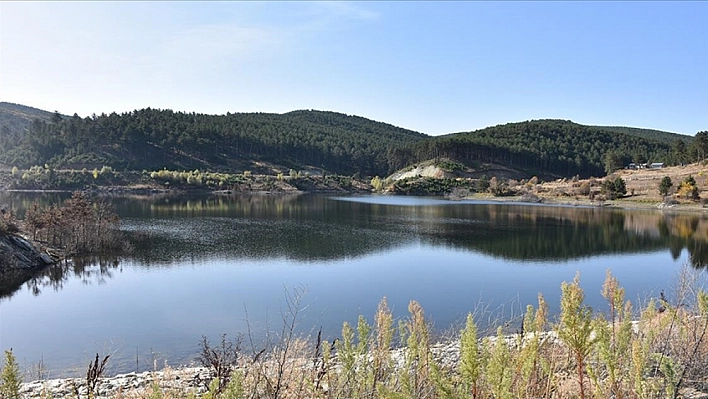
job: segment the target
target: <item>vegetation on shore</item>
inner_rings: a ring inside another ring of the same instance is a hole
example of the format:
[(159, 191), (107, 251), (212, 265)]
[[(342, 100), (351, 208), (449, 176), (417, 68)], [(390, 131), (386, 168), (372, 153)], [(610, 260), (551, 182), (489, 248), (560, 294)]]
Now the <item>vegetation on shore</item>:
[[(92, 201), (86, 193), (77, 191), (62, 206), (54, 205), (42, 210), (37, 203), (33, 203), (31, 207), (26, 210), (24, 219), (17, 220), (11, 210), (3, 210), (0, 219), (0, 235), (9, 235), (23, 233), (36, 244), (42, 247), (56, 260), (65, 259), (70, 257), (127, 250), (126, 244), (119, 229), (120, 220), (114, 212), (111, 205), (105, 201)], [(14, 258), (13, 253), (0, 253), (1, 266), (11, 265), (10, 259)], [(3, 271), (4, 267), (0, 267), (0, 276)]]
[[(170, 387), (170, 382), (156, 381), (147, 390), (118, 393), (116, 397), (183, 398), (510, 398), (528, 397), (549, 398), (575, 397), (676, 398), (687, 389), (708, 391), (708, 379), (704, 372), (708, 367), (708, 294), (699, 283), (697, 273), (686, 270), (680, 277), (673, 295), (663, 295), (637, 307), (627, 300), (617, 279), (608, 271), (601, 293), (607, 302), (607, 310), (601, 314), (586, 306), (578, 274), (572, 282), (561, 284), (561, 311), (555, 321), (550, 320), (547, 305), (541, 293), (536, 307), (528, 305), (522, 320), (500, 320), (495, 334), (481, 334), (477, 322), (479, 315), (469, 314), (464, 327), (445, 349), (432, 344), (430, 323), (418, 302), (410, 301), (409, 316), (396, 323), (384, 297), (378, 308), (372, 324), (360, 316), (356, 327), (344, 322), (340, 338), (332, 342), (295, 334), (301, 303), (299, 294), (288, 295), (281, 333), (273, 335), (263, 347), (223, 336), (219, 344), (213, 346), (205, 337), (201, 344), (201, 362), (211, 370), (212, 381), (204, 381), (203, 390), (183, 390)], [(7, 351), (0, 387), (10, 398), (17, 397), (19, 376), (12, 352)], [(89, 367), (83, 392), (76, 388), (76, 397), (95, 397), (106, 358), (99, 369), (98, 357)]]
[(96, 115), (84, 118), (49, 113), (14, 104), (0, 103), (0, 164), (25, 169), (40, 166), (53, 170), (77, 170), (107, 167), (117, 171), (199, 170), (216, 173), (267, 175), (285, 173), (289, 170), (316, 170), (330, 174), (367, 177), (384, 176), (419, 162), (448, 158), (472, 168), (481, 163), (502, 165), (515, 174), (514, 178), (527, 179), (535, 175), (545, 179), (574, 176), (600, 176), (632, 163), (662, 162), (666, 165), (677, 165), (704, 160), (708, 151), (708, 132), (698, 132), (695, 137), (653, 130), (618, 127), (587, 126), (563, 120), (536, 120), (500, 125), (479, 130), (434, 137), (359, 117), (332, 112), (305, 110), (282, 114), (248, 113), (209, 115), (148, 108), (120, 114)]
[[(5, 164), (0, 185), (7, 188), (55, 189), (92, 189), (130, 186), (148, 190), (185, 189), (273, 192), (367, 190), (415, 195), (446, 195), (459, 199), (475, 194), (519, 197), (528, 202), (553, 198), (598, 203), (626, 198), (698, 204), (708, 182), (704, 164), (708, 148), (708, 132), (698, 132), (695, 138), (619, 127), (594, 127), (556, 120), (527, 121), (434, 138), (386, 124), (332, 112), (298, 111), (285, 114), (243, 114), (207, 115), (148, 109), (83, 118), (33, 112), (33, 122), (4, 124), (0, 133), (0, 163)], [(216, 348), (204, 339), (202, 359), (215, 376), (203, 397), (333, 398), (338, 397), (402, 398), (623, 397), (633, 398), (676, 397), (683, 386), (708, 389), (704, 372), (708, 367), (708, 294), (684, 284), (672, 299), (646, 303), (636, 314), (615, 279), (609, 275), (602, 290), (610, 309), (606, 315), (596, 314), (584, 304), (578, 280), (562, 286), (561, 315), (550, 323), (542, 295), (537, 308), (529, 307), (516, 335), (500, 326), (496, 335), (480, 339), (474, 315), (470, 315), (459, 339), (459, 361), (451, 364), (433, 351), (428, 321), (418, 303), (410, 302), (410, 316), (396, 327), (384, 299), (371, 326), (362, 316), (357, 326), (344, 325), (341, 338), (333, 343), (293, 334), (299, 305), (297, 298), (288, 298), (289, 313), (281, 333), (262, 348), (245, 350), (238, 341), (223, 340)], [(0, 234), (13, 234), (24, 228), (38, 242), (60, 249), (66, 257), (121, 246), (116, 217), (104, 203), (92, 203), (85, 194), (77, 193), (63, 207), (29, 208), (22, 226), (8, 212), (0, 217)], [(697, 160), (698, 172), (679, 177), (659, 172), (647, 183), (623, 168), (629, 163), (663, 162), (667, 165), (682, 165)], [(18, 397), (17, 370), (9, 350), (0, 378), (2, 399)], [(160, 398), (198, 395), (157, 386), (136, 396)], [(89, 367), (87, 396), (96, 397), (96, 383), (108, 358), (99, 367), (98, 358)], [(438, 174), (380, 178), (398, 170), (417, 171), (423, 163), (433, 163)], [(589, 177), (607, 174), (605, 179)]]

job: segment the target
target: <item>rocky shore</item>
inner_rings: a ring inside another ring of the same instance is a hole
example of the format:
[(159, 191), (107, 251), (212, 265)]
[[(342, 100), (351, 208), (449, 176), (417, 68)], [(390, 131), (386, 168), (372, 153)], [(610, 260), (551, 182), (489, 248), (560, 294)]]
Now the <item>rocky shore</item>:
[[(95, 399), (119, 397), (145, 397), (157, 387), (163, 392), (170, 391), (186, 395), (190, 393), (202, 394), (207, 392), (209, 384), (213, 377), (211, 370), (204, 367), (189, 366), (176, 368), (167, 367), (158, 371), (134, 372), (107, 377), (100, 380), (96, 387), (98, 395)], [(20, 392), (23, 398), (28, 399), (52, 398), (56, 399), (69, 398), (76, 398), (76, 391), (81, 397), (85, 397), (89, 394), (86, 378), (64, 378), (56, 379), (38, 380), (22, 384)], [(446, 368), (455, 368), (460, 361), (459, 341), (453, 341), (434, 344), (431, 349), (434, 357)], [(392, 358), (397, 367), (402, 367), (404, 363), (404, 349), (395, 349), (392, 353)]]
[[(186, 393), (192, 392), (199, 393), (206, 392), (208, 384), (212, 377), (208, 369), (201, 367), (185, 367), (174, 369), (167, 368), (159, 371), (152, 371), (137, 373), (118, 374), (112, 377), (99, 379), (96, 389), (98, 394), (97, 398), (108, 398), (120, 396), (143, 397), (158, 386), (163, 391), (167, 390)], [(20, 391), (21, 396), (26, 399), (35, 398), (76, 398), (77, 391), (80, 397), (88, 397), (88, 388), (86, 378), (67, 378), (62, 379), (38, 380), (22, 384)]]
[(40, 252), (30, 241), (18, 235), (12, 234), (2, 234), (0, 237), (0, 298), (10, 295), (36, 274), (38, 270), (55, 263), (55, 259), (45, 253)]
[(0, 265), (0, 269), (21, 269), (40, 268), (55, 262), (47, 253), (42, 253), (28, 240), (18, 235), (10, 234), (5, 235), (0, 235), (0, 259), (4, 260)]
[[(161, 393), (171, 392), (173, 397), (183, 397), (191, 393), (202, 395), (208, 391), (208, 386), (214, 375), (210, 369), (203, 367), (189, 367), (171, 368), (167, 367), (163, 370), (121, 374), (106, 378), (101, 378), (96, 387), (97, 395), (94, 399), (123, 398), (145, 398), (158, 389)], [(89, 397), (87, 383), (84, 378), (68, 378), (62, 379), (38, 380), (21, 384), (20, 393), (23, 399), (38, 399), (51, 398), (55, 399), (72, 398), (82, 397)], [(432, 344), (431, 351), (434, 357), (445, 369), (453, 369), (457, 367), (460, 361), (460, 340)], [(685, 399), (708, 399), (708, 393), (704, 393), (692, 388), (682, 388), (679, 397)], [(396, 367), (404, 367), (404, 349), (395, 349), (392, 354), (392, 358)], [(556, 339), (555, 334), (551, 332), (546, 336), (551, 339)]]

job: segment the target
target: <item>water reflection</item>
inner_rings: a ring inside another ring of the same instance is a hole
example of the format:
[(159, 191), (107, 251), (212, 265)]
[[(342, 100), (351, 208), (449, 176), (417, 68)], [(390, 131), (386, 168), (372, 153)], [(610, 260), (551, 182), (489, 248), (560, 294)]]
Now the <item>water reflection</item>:
[[(133, 251), (122, 256), (74, 260), (73, 264), (49, 268), (27, 281), (27, 287), (37, 295), (47, 288), (59, 290), (70, 277), (98, 284), (110, 278), (123, 260), (145, 267), (167, 267), (180, 262), (202, 263), (213, 260), (260, 259), (283, 259), (304, 262), (320, 262), (369, 256), (416, 242), (484, 254), (496, 258), (526, 262), (557, 262), (608, 254), (646, 253), (668, 249), (675, 260), (687, 249), (690, 263), (696, 268), (706, 268), (708, 264), (708, 220), (705, 215), (576, 207), (460, 202), (390, 197), (348, 198), (344, 201), (321, 195), (267, 196), (211, 196), (116, 197), (111, 199), (122, 222)], [(10, 204), (20, 215), (34, 200), (46, 205), (63, 200), (68, 193), (0, 193), (0, 203)], [(0, 297), (12, 295), (21, 285), (14, 281), (0, 286)]]
[(61, 262), (36, 271), (18, 271), (11, 276), (4, 274), (0, 275), (0, 299), (12, 297), (24, 285), (35, 297), (47, 290), (59, 291), (73, 279), (79, 280), (84, 284), (104, 284), (111, 278), (116, 271), (120, 271), (120, 262), (117, 256), (111, 257), (101, 257), (75, 258), (67, 262)]

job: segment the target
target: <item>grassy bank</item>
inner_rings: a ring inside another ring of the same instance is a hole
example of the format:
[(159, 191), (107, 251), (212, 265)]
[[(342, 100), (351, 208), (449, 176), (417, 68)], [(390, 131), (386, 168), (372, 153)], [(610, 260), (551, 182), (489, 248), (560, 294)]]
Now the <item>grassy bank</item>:
[(370, 190), (369, 184), (356, 177), (293, 170), (282, 172), (277, 170), (270, 174), (258, 174), (247, 171), (240, 173), (220, 173), (195, 170), (189, 171), (164, 170), (152, 171), (116, 171), (108, 167), (97, 168), (92, 170), (53, 169), (47, 165), (32, 167), (26, 170), (0, 170), (0, 189), (17, 190), (109, 191), (114, 192), (127, 191), (148, 192), (171, 191), (220, 191), (243, 192), (294, 192), (298, 191), (319, 192), (357, 192)]
[[(208, 376), (186, 385), (165, 373), (138, 388), (112, 391), (101, 388), (103, 362), (91, 362), (85, 381), (74, 382), (75, 390), (69, 397), (202, 398), (599, 398), (676, 398), (690, 391), (708, 392), (708, 294), (700, 283), (701, 274), (687, 269), (680, 275), (673, 292), (638, 306), (625, 299), (624, 290), (609, 271), (601, 291), (608, 304), (604, 313), (595, 312), (585, 305), (579, 277), (561, 286), (561, 312), (553, 321), (549, 318), (548, 307), (540, 293), (536, 306), (529, 305), (522, 320), (499, 320), (495, 334), (487, 335), (478, 330), (477, 321), (481, 315), (470, 314), (463, 329), (444, 343), (435, 345), (431, 341), (430, 323), (418, 302), (410, 301), (408, 316), (396, 323), (384, 297), (371, 323), (361, 316), (356, 327), (344, 322), (340, 338), (332, 342), (295, 335), (301, 304), (300, 295), (288, 295), (281, 330), (269, 337), (265, 346), (257, 347), (248, 339), (230, 339), (224, 335), (215, 345), (204, 339), (201, 343), (200, 361), (209, 371)], [(3, 397), (13, 398), (19, 387), (16, 383), (18, 370), (11, 352), (7, 352), (1, 380)], [(32, 397), (56, 397), (49, 389)]]

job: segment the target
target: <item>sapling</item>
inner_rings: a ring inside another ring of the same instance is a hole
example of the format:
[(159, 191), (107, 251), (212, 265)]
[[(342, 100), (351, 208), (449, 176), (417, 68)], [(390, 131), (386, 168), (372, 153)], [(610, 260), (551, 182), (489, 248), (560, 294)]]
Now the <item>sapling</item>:
[(543, 296), (539, 293), (538, 298), (538, 309), (534, 310), (533, 306), (528, 305), (527, 309), (522, 325), (522, 334), (518, 334), (516, 338), (517, 342), (516, 347), (518, 351), (515, 363), (515, 381), (514, 385), (517, 396), (522, 397), (539, 396), (542, 389), (541, 381), (546, 378), (544, 374), (543, 365), (544, 360), (541, 356), (541, 351), (543, 344), (543, 339), (547, 322), (548, 307)]
[(21, 381), (19, 369), (16, 359), (11, 349), (5, 351), (5, 357), (3, 367), (0, 373), (0, 397), (4, 399), (20, 399), (20, 387)]
[(374, 320), (375, 338), (373, 349), (373, 363), (374, 373), (373, 390), (375, 391), (377, 384), (386, 382), (390, 377), (392, 370), (391, 347), (394, 333), (393, 322), (393, 316), (391, 310), (389, 309), (386, 297), (385, 296), (379, 304)]
[(581, 399), (585, 399), (586, 395), (585, 372), (585, 365), (587, 358), (591, 351), (596, 340), (592, 335), (592, 310), (584, 304), (584, 293), (580, 285), (580, 275), (578, 272), (571, 284), (563, 282), (561, 286), (562, 293), (561, 298), (561, 310), (559, 323), (556, 326), (556, 330), (560, 338), (570, 351), (575, 361), (576, 371), (579, 387)]
[[(607, 301), (609, 305), (608, 321), (601, 317), (596, 318), (593, 327), (596, 336), (597, 348), (596, 353), (598, 360), (593, 367), (589, 368), (589, 372), (595, 381), (595, 385), (599, 387), (601, 395), (606, 397), (613, 396), (617, 398), (622, 397), (624, 376), (629, 368), (630, 357), (625, 355), (630, 352), (632, 341), (632, 307), (630, 301), (624, 302), (625, 291), (608, 269), (601, 294)], [(606, 381), (600, 381), (600, 375), (606, 375)]]
[(510, 399), (514, 397), (511, 391), (513, 382), (512, 377), (512, 356), (510, 352), (510, 348), (503, 333), (502, 327), (498, 327), (497, 334), (495, 339), (488, 338), (484, 340), (485, 345), (488, 349), (489, 353), (489, 357), (486, 369), (486, 379), (490, 385), (490, 389), (494, 398), (503, 399)]
[(460, 345), (460, 356), (459, 371), (461, 375), (465, 393), (474, 399), (479, 398), (481, 393), (480, 390), (481, 377), (484, 366), (485, 358), (479, 346), (477, 334), (477, 328), (473, 316), (470, 312), (467, 317), (465, 327), (461, 334)]
[(408, 308), (410, 315), (408, 319), (399, 323), (401, 340), (406, 342), (406, 346), (404, 353), (404, 365), (399, 370), (400, 392), (401, 397), (417, 398), (429, 396), (433, 389), (430, 373), (430, 363), (432, 359), (430, 348), (429, 333), (423, 310), (419, 303), (415, 301), (411, 301)]

